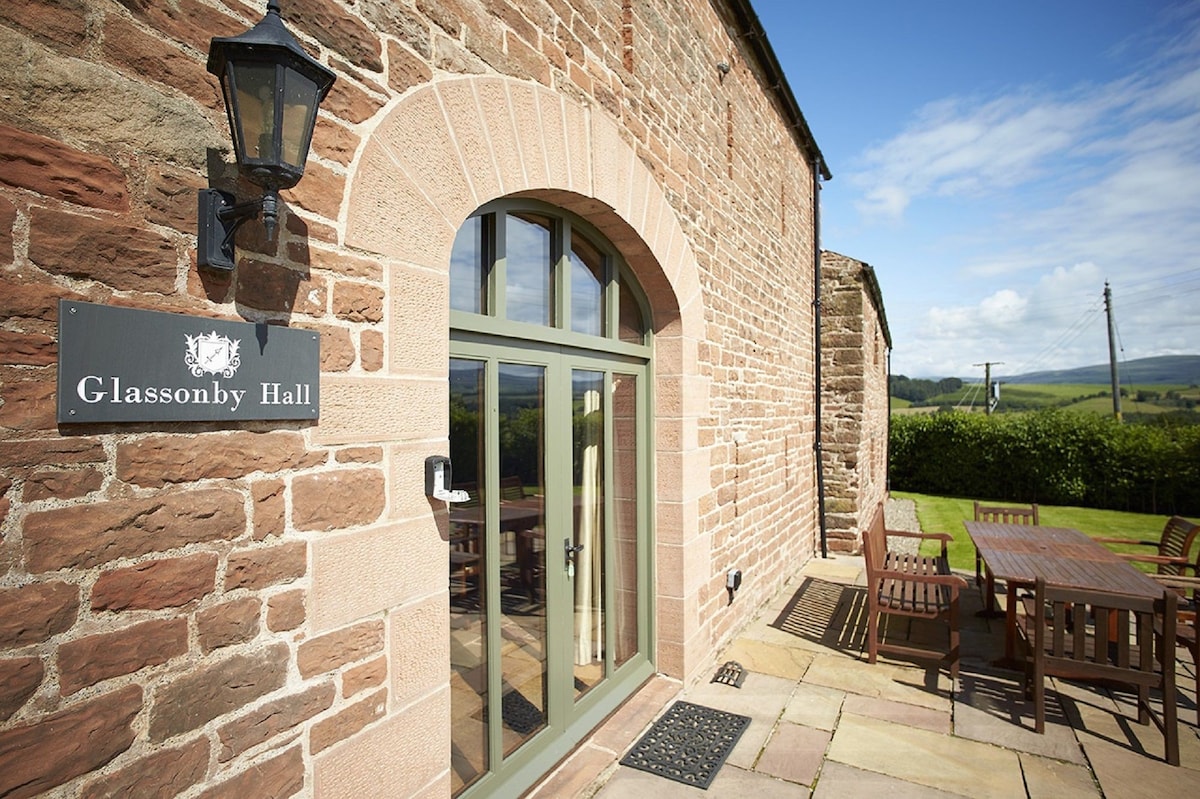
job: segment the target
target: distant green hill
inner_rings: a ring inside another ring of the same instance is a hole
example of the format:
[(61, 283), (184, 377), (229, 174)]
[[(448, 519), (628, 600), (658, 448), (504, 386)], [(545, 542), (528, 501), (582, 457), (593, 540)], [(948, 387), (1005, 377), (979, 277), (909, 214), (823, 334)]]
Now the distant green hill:
[[(1200, 385), (1200, 355), (1175, 355), (1137, 359), (1119, 363), (1118, 368), (1121, 386), (1163, 384)], [(1044, 371), (997, 378), (1001, 383), (1016, 384), (1026, 383), (1039, 384), (1107, 384), (1111, 383), (1110, 368), (1107, 363), (1073, 369)]]

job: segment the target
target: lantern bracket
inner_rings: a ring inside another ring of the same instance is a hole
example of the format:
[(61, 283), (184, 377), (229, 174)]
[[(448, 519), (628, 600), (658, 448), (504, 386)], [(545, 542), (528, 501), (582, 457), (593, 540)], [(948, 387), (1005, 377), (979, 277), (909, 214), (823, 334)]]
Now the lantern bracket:
[(259, 199), (238, 204), (233, 194), (216, 189), (200, 189), (198, 199), (197, 261), (198, 266), (221, 271), (232, 271), (236, 266), (234, 237), (238, 228), (247, 221), (256, 217), (261, 210), (268, 241), (273, 241), (278, 215), (278, 194), (274, 191), (268, 191)]

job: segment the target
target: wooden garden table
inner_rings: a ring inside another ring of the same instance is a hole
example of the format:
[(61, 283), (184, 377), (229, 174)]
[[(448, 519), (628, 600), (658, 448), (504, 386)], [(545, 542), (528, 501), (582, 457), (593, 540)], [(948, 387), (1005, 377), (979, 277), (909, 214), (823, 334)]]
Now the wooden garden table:
[(1162, 586), (1102, 545), (1076, 529), (1031, 525), (975, 521), (964, 521), (964, 526), (990, 572), (985, 600), (989, 610), (994, 604), (994, 578), (1007, 582), (1006, 596), (1005, 663), (1015, 664), (1016, 612), (1016, 590), (1022, 587), (1032, 588), (1038, 576), (1053, 584), (1153, 598), (1162, 597)]

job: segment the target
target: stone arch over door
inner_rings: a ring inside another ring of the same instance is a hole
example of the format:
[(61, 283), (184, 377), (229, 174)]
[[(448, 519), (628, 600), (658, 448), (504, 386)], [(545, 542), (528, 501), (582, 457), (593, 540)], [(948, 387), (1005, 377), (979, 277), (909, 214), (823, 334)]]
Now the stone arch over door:
[[(698, 420), (708, 415), (708, 380), (697, 372), (698, 344), (704, 337), (703, 302), (695, 255), (659, 183), (609, 117), (535, 84), (505, 78), (476, 76), (437, 81), (412, 92), (386, 108), (360, 151), (343, 206), (344, 242), (348, 247), (377, 254), (386, 266), (389, 299), (387, 377), (423, 376), (442, 401), (448, 354), (448, 335), (431, 341), (431, 332), (448, 331), (449, 256), (458, 227), (478, 207), (501, 196), (530, 196), (564, 207), (590, 221), (619, 249), (638, 277), (652, 307), (655, 342), (655, 544), (656, 665), (659, 671), (685, 678), (697, 668), (707, 650), (695, 607), (709, 576), (708, 538), (698, 531), (701, 486), (708, 485), (709, 452), (698, 445)], [(335, 382), (332, 388), (343, 408), (374, 405), (370, 380)]]

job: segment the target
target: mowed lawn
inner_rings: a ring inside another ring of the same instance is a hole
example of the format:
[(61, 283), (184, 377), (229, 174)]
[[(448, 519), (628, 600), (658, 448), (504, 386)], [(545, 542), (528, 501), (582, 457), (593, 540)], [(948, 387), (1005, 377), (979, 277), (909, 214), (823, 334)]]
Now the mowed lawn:
[[(1157, 542), (1170, 515), (1144, 514), (1066, 506), (1039, 505), (1039, 524), (1047, 526), (1075, 528), (1093, 537), (1116, 537)], [(897, 499), (910, 499), (915, 501), (918, 519), (924, 532), (942, 532), (951, 534), (954, 538), (948, 549), (951, 568), (974, 574), (975, 552), (962, 521), (974, 519), (974, 505), (972, 500), (894, 491), (891, 496)], [(1152, 555), (1153, 548), (1107, 544), (1116, 551), (1135, 552)], [(935, 543), (926, 542), (921, 551), (932, 555), (936, 550)], [(1139, 563), (1137, 567), (1153, 572), (1153, 566)], [(1000, 505), (1017, 503), (991, 502), (981, 498), (981, 502)]]

